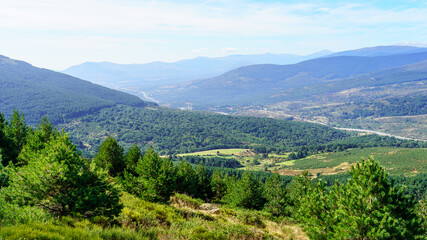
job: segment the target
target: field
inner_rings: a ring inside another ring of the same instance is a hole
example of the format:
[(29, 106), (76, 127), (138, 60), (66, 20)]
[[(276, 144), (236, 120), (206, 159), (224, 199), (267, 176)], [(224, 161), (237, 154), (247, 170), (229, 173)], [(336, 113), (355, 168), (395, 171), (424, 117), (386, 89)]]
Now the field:
[(408, 176), (427, 172), (427, 149), (388, 148), (380, 147), (379, 148), (351, 149), (342, 152), (326, 153), (318, 154), (307, 157), (303, 159), (296, 160), (291, 166), (284, 166), (280, 169), (286, 168), (286, 170), (302, 170), (307, 169), (318, 170), (314, 172), (322, 172), (331, 174), (340, 172), (349, 168), (350, 165), (356, 163), (362, 157), (374, 156), (374, 159), (380, 162), (381, 165), (385, 167), (388, 172), (393, 175), (403, 174)]
[(276, 154), (257, 154), (251, 150), (247, 149), (218, 149), (192, 153), (180, 154), (177, 156), (199, 156), (208, 158), (212, 157), (233, 158), (237, 160), (244, 166), (241, 170), (266, 171), (277, 172), (282, 175), (299, 175), (303, 170), (307, 170), (313, 174), (322, 174), (327, 175), (340, 173), (350, 170), (351, 166), (363, 157), (373, 156), (392, 175), (398, 175), (403, 174), (407, 176), (415, 175), (418, 173), (427, 173), (427, 149), (415, 148), (416, 149), (403, 148), (381, 147), (376, 148), (350, 149), (340, 152), (322, 153), (295, 160), (287, 160), (287, 154), (280, 155)]
[(179, 154), (176, 156), (216, 156), (227, 157), (231, 157), (235, 154), (243, 153), (244, 152), (248, 151), (248, 149), (240, 149), (236, 148), (234, 149), (219, 149), (203, 151), (191, 153)]

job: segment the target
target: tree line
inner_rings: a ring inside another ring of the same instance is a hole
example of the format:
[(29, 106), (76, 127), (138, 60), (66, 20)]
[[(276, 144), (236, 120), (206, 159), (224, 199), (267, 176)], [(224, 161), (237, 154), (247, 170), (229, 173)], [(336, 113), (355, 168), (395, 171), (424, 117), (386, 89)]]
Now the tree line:
[[(174, 193), (180, 193), (209, 202), (216, 202), (235, 208), (261, 210), (269, 213), (274, 218), (289, 217), (303, 225), (306, 232), (312, 239), (413, 239), (425, 233), (425, 216), (417, 209), (420, 205), (393, 182), (384, 169), (372, 158), (362, 160), (351, 169), (348, 180), (344, 183), (336, 183), (329, 188), (324, 181), (315, 181), (306, 173), (294, 179), (288, 185), (285, 179), (276, 174), (271, 174), (264, 180), (251, 171), (245, 171), (235, 174), (217, 169), (211, 173), (201, 161), (195, 168), (188, 162), (182, 161), (175, 165), (170, 159), (161, 157), (151, 148), (143, 152), (135, 145), (127, 151), (112, 137), (105, 138), (93, 159), (88, 159), (82, 156), (65, 132), (56, 130), (45, 117), (35, 129), (26, 126), (23, 116), (15, 112), (7, 122), (2, 117), (0, 132), (2, 155), (7, 156), (8, 163), (2, 159), (1, 179), (5, 179), (2, 183), (0, 191), (0, 224), (19, 222), (24, 215), (31, 211), (35, 219), (43, 219), (47, 214), (58, 217), (71, 216), (86, 218), (95, 221), (113, 222), (115, 217), (122, 211), (123, 205), (118, 201), (123, 192), (127, 192), (147, 201), (153, 202), (166, 203)], [(16, 146), (14, 155), (6, 154)]]

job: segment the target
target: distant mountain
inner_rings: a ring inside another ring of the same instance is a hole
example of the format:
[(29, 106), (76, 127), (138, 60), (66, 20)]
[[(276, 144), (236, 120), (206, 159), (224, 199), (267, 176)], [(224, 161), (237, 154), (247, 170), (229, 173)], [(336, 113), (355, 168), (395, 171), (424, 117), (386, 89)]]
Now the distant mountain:
[(290, 64), (331, 54), (330, 51), (326, 50), (305, 56), (301, 56), (289, 54), (272, 54), (268, 53), (264, 54), (244, 55), (232, 55), (224, 57), (211, 58), (205, 57), (201, 57), (169, 63), (161, 62), (153, 62), (145, 64), (118, 64), (106, 62), (98, 62), (100, 63), (89, 62), (68, 68), (62, 72), (64, 73), (100, 84), (111, 88), (130, 89), (136, 89), (147, 90), (164, 85), (174, 84), (199, 79), (213, 77), (238, 67), (256, 64)]
[[(216, 105), (240, 105), (265, 104), (281, 100), (276, 95), (284, 91), (292, 91), (292, 89), (300, 89), (306, 88), (312, 85), (329, 83), (333, 80), (345, 79), (381, 70), (419, 62), (427, 60), (427, 52), (419, 52), (421, 53), (402, 54), (372, 57), (346, 56), (313, 59), (296, 64), (288, 65), (255, 65), (243, 67), (233, 70), (214, 78), (199, 80), (174, 86), (169, 86), (157, 91), (151, 93), (152, 97), (158, 100), (162, 103), (168, 103), (174, 106), (181, 106), (186, 104), (215, 106)], [(359, 86), (363, 86), (361, 82)]]
[(29, 124), (34, 123), (39, 121), (43, 115), (47, 115), (50, 120), (54, 122), (61, 122), (64, 118), (81, 115), (101, 108), (113, 106), (119, 104), (134, 106), (144, 106), (146, 103), (137, 97), (129, 94), (110, 89), (64, 74), (45, 69), (37, 68), (25, 62), (11, 59), (0, 55), (0, 112), (7, 114), (11, 114), (12, 110), (15, 108), (24, 113)]
[(378, 46), (374, 47), (370, 47), (353, 50), (339, 52), (335, 53), (326, 56), (324, 57), (343, 56), (364, 56), (366, 57), (383, 56), (401, 54), (417, 53), (422, 52), (426, 52), (427, 48), (423, 48), (410, 46)]

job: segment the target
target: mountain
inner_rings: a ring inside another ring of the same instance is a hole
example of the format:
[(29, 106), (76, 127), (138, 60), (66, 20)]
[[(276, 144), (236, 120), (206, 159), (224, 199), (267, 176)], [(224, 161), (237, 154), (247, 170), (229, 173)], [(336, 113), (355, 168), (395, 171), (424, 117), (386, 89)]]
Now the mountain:
[(426, 52), (427, 48), (423, 48), (410, 46), (377, 46), (375, 47), (370, 47), (353, 50), (339, 52), (328, 55), (325, 57), (342, 56), (364, 56), (366, 57), (383, 56), (401, 54), (417, 53), (422, 52)]
[(60, 122), (65, 118), (79, 115), (106, 107), (114, 106), (118, 104), (122, 104), (132, 106), (144, 106), (147, 104), (137, 97), (132, 95), (114, 90), (98, 85), (61, 73), (35, 67), (25, 62), (12, 59), (0, 55), (0, 111), (6, 114), (10, 114), (15, 108), (24, 113), (28, 123), (32, 123), (39, 122), (43, 115), (47, 115), (52, 122)]
[(294, 63), (331, 54), (330, 51), (326, 50), (305, 56), (301, 56), (289, 54), (274, 54), (268, 53), (264, 54), (244, 55), (232, 55), (224, 57), (211, 58), (205, 57), (199, 57), (170, 63), (162, 62), (153, 62), (145, 64), (118, 64), (106, 62), (98, 62), (100, 63), (89, 62), (67, 68), (63, 73), (91, 81), (111, 88), (147, 90), (164, 85), (180, 83), (197, 79), (213, 77), (233, 69), (243, 66), (257, 64), (287, 64)]
[[(287, 65), (253, 65), (239, 68), (213, 78), (194, 81), (178, 85), (165, 87), (151, 93), (152, 97), (158, 100), (162, 103), (168, 103), (174, 106), (182, 106), (186, 104), (213, 106), (218, 105), (255, 105), (273, 103), (280, 100), (280, 93), (284, 91), (293, 91), (291, 89), (306, 88), (312, 85), (328, 83), (333, 80), (345, 79), (381, 70), (419, 62), (427, 59), (427, 51), (425, 52), (372, 57), (346, 56), (313, 59), (295, 64)], [(363, 86), (362, 83), (353, 85), (353, 87)], [(279, 93), (279, 97), (275, 96)]]

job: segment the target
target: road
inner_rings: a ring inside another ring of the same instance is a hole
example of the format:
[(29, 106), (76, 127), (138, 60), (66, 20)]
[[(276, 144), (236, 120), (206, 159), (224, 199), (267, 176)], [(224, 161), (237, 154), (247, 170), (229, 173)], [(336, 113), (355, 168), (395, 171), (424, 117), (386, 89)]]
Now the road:
[(391, 134), (381, 132), (372, 130), (361, 129), (349, 128), (344, 128), (332, 127), (335, 129), (347, 131), (363, 132), (367, 133), (376, 134), (382, 136), (394, 137), (400, 139), (407, 140), (411, 140), (427, 142), (427, 140), (420, 139), (416, 139), (399, 136)]

